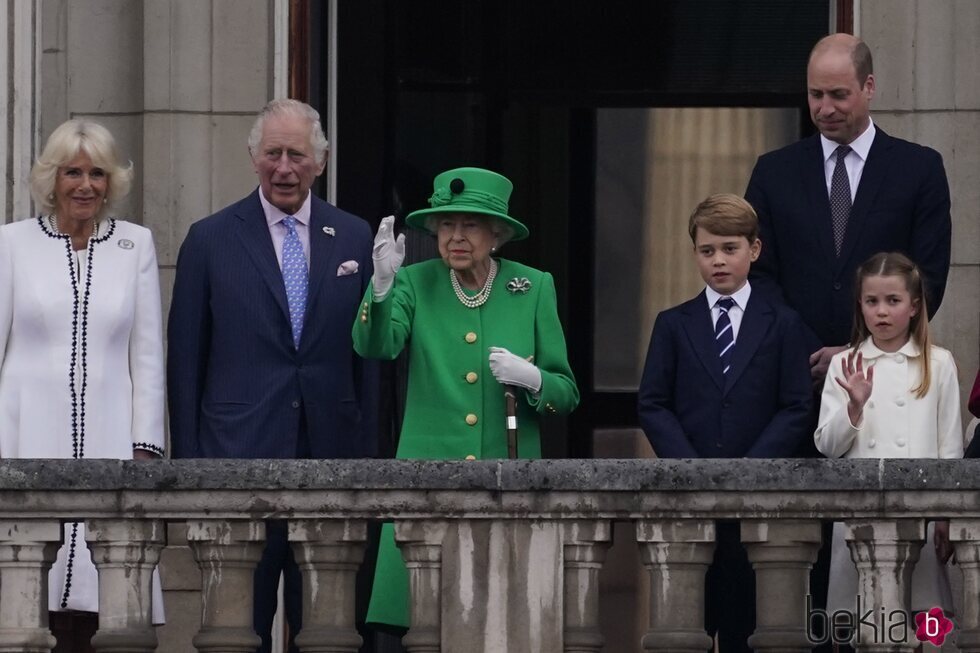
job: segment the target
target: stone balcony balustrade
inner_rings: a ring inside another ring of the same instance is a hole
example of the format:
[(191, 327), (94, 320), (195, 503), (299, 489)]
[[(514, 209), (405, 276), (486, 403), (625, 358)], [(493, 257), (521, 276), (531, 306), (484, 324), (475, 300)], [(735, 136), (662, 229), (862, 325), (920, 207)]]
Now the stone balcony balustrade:
[[(703, 630), (703, 581), (714, 547), (715, 519), (737, 519), (757, 576), (758, 624), (749, 644), (758, 651), (806, 651), (813, 646), (807, 636), (808, 573), (820, 545), (820, 519), (845, 520), (866, 606), (875, 612), (904, 606), (910, 570), (924, 541), (926, 518), (947, 518), (964, 580), (963, 612), (958, 616), (957, 645), (961, 651), (980, 652), (980, 461), (879, 460), (586, 460), (435, 462), (375, 460), (335, 461), (130, 461), (0, 460), (0, 652), (49, 652), (54, 641), (47, 629), (47, 573), (62, 536), (62, 521), (83, 521), (100, 578), (100, 629), (92, 642), (98, 652), (149, 652), (158, 646), (150, 620), (150, 575), (166, 543), (165, 524), (182, 523), (202, 577), (201, 626), (193, 641), (199, 652), (247, 652), (259, 642), (252, 630), (251, 574), (261, 552), (266, 518), (289, 520), (289, 536), (304, 574), (304, 628), (296, 641), (305, 652), (356, 652), (360, 639), (354, 627), (354, 575), (363, 559), (368, 521), (391, 519), (412, 581), (412, 627), (403, 641), (410, 652), (596, 653), (604, 648), (598, 625), (598, 580), (615, 521), (630, 521), (651, 582), (649, 627), (636, 651), (705, 651), (711, 642)], [(883, 641), (863, 625), (861, 651), (913, 651), (917, 641)]]

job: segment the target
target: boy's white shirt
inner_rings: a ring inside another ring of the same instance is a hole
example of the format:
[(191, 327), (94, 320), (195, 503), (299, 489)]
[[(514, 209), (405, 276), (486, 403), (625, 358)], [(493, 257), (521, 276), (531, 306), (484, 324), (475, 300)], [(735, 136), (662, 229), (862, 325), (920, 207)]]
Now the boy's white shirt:
[[(735, 305), (727, 312), (732, 325), (733, 335), (733, 340), (737, 341), (741, 321), (751, 293), (750, 283), (747, 280), (744, 285), (737, 291), (730, 296), (735, 301)], [(705, 292), (709, 309), (711, 313), (713, 327), (716, 325), (722, 310), (715, 305), (720, 298), (729, 296), (720, 294), (709, 286), (705, 286)]]

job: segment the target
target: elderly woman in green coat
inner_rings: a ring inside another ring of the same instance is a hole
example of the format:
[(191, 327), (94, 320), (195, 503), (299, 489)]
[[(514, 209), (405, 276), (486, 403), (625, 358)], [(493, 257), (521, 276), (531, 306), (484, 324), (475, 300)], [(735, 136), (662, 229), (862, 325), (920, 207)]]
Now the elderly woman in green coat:
[[(413, 212), (406, 219), (408, 226), (435, 234), (441, 258), (401, 268), (404, 257), (404, 234), (395, 239), (392, 217), (382, 219), (373, 247), (374, 274), (353, 329), (354, 347), (361, 356), (392, 360), (407, 346), (409, 353), (407, 403), (396, 457), (406, 459), (449, 459), (466, 460), (508, 457), (504, 385), (517, 387), (518, 452), (521, 458), (540, 458), (539, 414), (567, 414), (577, 406), (579, 394), (567, 360), (565, 340), (557, 312), (554, 283), (551, 274), (493, 255), (506, 241), (527, 238), (528, 229), (507, 213), (512, 183), (497, 173), (477, 168), (457, 168), (436, 176), (429, 208)], [(409, 627), (409, 598), (408, 575), (394, 541), (392, 524), (384, 525), (367, 622)]]

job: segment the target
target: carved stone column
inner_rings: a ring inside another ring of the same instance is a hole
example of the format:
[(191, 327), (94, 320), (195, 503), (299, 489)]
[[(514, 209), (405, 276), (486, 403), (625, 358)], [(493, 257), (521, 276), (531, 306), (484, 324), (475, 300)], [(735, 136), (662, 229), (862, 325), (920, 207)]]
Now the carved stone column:
[(99, 629), (91, 642), (96, 651), (120, 653), (152, 653), (157, 648), (157, 638), (152, 623), (152, 577), (166, 539), (164, 523), (160, 520), (121, 520), (97, 519), (86, 522), (86, 539), (99, 575)]
[(289, 522), (289, 536), (295, 557), (303, 575), (303, 628), (294, 641), (303, 653), (356, 653), (363, 642), (355, 628), (355, 577), (364, 555), (366, 535), (366, 522), (362, 520), (295, 520)]
[(854, 644), (856, 650), (874, 652), (899, 651), (914, 651), (918, 642), (914, 639), (915, 625), (910, 616), (907, 630), (893, 626), (901, 621), (895, 611), (907, 610), (910, 603), (911, 575), (925, 537), (925, 522), (920, 519), (900, 519), (896, 520), (853, 520), (845, 522), (845, 537), (858, 570), (858, 592), (861, 602), (861, 613), (866, 614), (870, 609), (873, 626), (860, 623), (862, 615), (858, 615), (858, 630), (855, 635)]
[(265, 524), (260, 521), (205, 520), (188, 522), (187, 539), (202, 573), (202, 628), (193, 639), (194, 646), (202, 653), (253, 653), (261, 642), (253, 627), (253, 588), (254, 570), (264, 548)]
[(401, 641), (410, 653), (439, 653), (441, 649), (441, 587), (442, 545), (448, 526), (447, 522), (433, 521), (395, 521), (395, 538), (409, 573), (410, 584), (411, 628)]
[(0, 653), (49, 653), (57, 642), (48, 629), (48, 572), (56, 557), (63, 533), (60, 521), (0, 521)]
[(639, 520), (637, 524), (637, 537), (644, 566), (649, 570), (651, 579), (650, 614), (650, 628), (642, 640), (643, 651), (695, 651), (702, 653), (712, 647), (712, 640), (704, 631), (704, 581), (707, 568), (712, 561), (715, 545), (715, 523), (710, 520)]
[(962, 571), (963, 579), (963, 610), (959, 625), (961, 629), (957, 636), (957, 648), (963, 653), (980, 653), (980, 520), (950, 520), (950, 539), (955, 549), (956, 561)]
[(821, 523), (817, 521), (775, 520), (770, 521), (742, 520), (741, 525), (741, 537), (756, 575), (756, 629), (747, 642), (753, 650), (783, 653), (809, 652), (813, 646), (806, 634), (806, 597), (809, 593), (809, 576), (821, 544)]
[(563, 643), (565, 653), (600, 653), (606, 641), (599, 631), (599, 574), (611, 542), (611, 525), (609, 521), (581, 522), (562, 523), (564, 572), (564, 616)]

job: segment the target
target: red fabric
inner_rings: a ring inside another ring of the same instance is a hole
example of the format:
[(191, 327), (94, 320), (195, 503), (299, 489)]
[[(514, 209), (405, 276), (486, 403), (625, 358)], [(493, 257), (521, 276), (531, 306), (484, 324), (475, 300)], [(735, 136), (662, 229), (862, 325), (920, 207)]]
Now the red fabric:
[(968, 406), (970, 412), (975, 416), (980, 417), (980, 372), (979, 370), (970, 395)]

